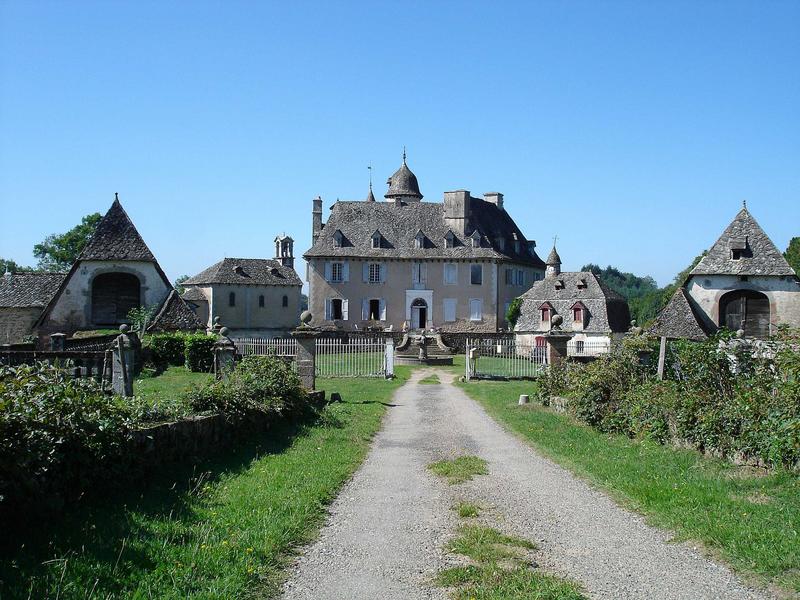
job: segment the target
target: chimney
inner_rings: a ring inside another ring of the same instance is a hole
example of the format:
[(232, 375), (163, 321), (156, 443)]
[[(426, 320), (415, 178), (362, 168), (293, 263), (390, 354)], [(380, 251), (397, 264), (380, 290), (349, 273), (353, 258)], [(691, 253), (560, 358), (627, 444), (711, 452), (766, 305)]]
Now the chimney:
[(324, 226), (322, 222), (322, 198), (319, 196), (313, 200), (312, 219), (312, 245), (315, 244)]
[(455, 232), (463, 236), (469, 227), (470, 203), (470, 192), (465, 190), (458, 190), (444, 193), (444, 215), (447, 226)]
[(498, 192), (489, 192), (484, 194), (484, 199), (485, 201), (496, 205), (500, 210), (504, 210), (503, 203), (503, 194)]

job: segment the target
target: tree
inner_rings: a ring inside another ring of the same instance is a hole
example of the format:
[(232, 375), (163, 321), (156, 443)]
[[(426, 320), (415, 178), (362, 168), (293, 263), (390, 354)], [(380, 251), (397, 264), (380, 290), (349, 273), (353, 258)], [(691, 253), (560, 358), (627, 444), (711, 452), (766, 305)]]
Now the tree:
[(182, 275), (177, 278), (174, 283), (174, 287), (181, 296), (185, 292), (185, 288), (182, 283), (191, 277), (187, 275)]
[(796, 274), (800, 275), (800, 237), (792, 237), (783, 256), (794, 270)]
[(10, 259), (4, 259), (0, 256), (0, 276), (7, 271), (12, 273), (17, 272), (28, 272), (34, 270), (30, 267), (27, 267), (17, 264), (14, 260)]
[(518, 297), (512, 300), (507, 311), (506, 315), (506, 319), (508, 322), (511, 329), (515, 327), (517, 321), (521, 313), (522, 298)]
[(651, 276), (637, 276), (628, 272), (623, 272), (612, 266), (602, 268), (598, 265), (590, 263), (582, 267), (580, 271), (589, 271), (597, 276), (612, 289), (624, 297), (628, 302), (632, 318), (636, 319), (637, 324), (643, 324), (655, 317), (660, 307), (661, 291), (656, 282)]
[(705, 249), (701, 254), (695, 257), (690, 265), (676, 275), (672, 283), (662, 289), (661, 296), (660, 308), (664, 308), (674, 294), (678, 287), (682, 286), (686, 280), (689, 274), (708, 252)]
[(65, 233), (61, 234), (52, 234), (48, 236), (40, 243), (35, 245), (33, 252), (34, 256), (39, 259), (38, 268), (42, 270), (59, 271), (67, 271), (75, 261), (95, 231), (98, 224), (102, 218), (101, 214), (95, 213), (83, 217), (80, 223)]

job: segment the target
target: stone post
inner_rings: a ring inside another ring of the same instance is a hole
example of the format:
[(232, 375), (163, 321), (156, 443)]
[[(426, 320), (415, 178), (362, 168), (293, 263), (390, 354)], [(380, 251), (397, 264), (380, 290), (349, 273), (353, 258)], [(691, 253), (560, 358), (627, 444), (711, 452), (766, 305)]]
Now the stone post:
[(215, 378), (219, 380), (227, 380), (235, 365), (235, 360), (236, 348), (234, 343), (228, 336), (229, 331), (227, 327), (221, 327), (219, 331), (220, 338), (214, 345), (213, 350)]
[(567, 357), (567, 343), (572, 336), (568, 333), (551, 330), (545, 337), (547, 344), (547, 365), (557, 365), (565, 361)]
[(385, 339), (385, 379), (392, 379), (394, 376), (394, 338), (390, 336)]
[(112, 371), (112, 389), (113, 393), (125, 397), (129, 397), (133, 396), (134, 361), (134, 350), (132, 341), (128, 334), (129, 326), (123, 323), (120, 327), (121, 334), (114, 340)]
[(312, 316), (309, 311), (304, 311), (301, 315), (301, 325), (291, 332), (291, 336), (297, 341), (297, 353), (296, 357), (297, 371), (302, 387), (309, 391), (314, 391), (315, 387), (315, 373), (316, 339), (320, 332), (309, 326)]
[(62, 333), (55, 333), (50, 335), (50, 350), (56, 352), (61, 352), (65, 350), (65, 344), (66, 334)]

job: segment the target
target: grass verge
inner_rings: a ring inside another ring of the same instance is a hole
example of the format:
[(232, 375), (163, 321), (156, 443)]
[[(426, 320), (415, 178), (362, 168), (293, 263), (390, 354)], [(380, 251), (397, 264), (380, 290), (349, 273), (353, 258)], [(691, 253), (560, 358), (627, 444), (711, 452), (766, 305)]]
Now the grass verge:
[(482, 510), (480, 506), (474, 503), (462, 501), (451, 507), (459, 516), (461, 518), (474, 518), (479, 516)]
[(474, 475), (484, 475), (488, 474), (487, 463), (485, 460), (476, 456), (466, 455), (453, 459), (437, 461), (427, 467), (436, 474), (443, 477), (452, 485), (462, 483), (473, 479)]
[(29, 539), (19, 540), (13, 555), (0, 557), (0, 598), (27, 598), (234, 598), (267, 597), (278, 592), (284, 570), (295, 547), (314, 538), (324, 518), (325, 506), (363, 460), (394, 390), (408, 379), (408, 369), (398, 367), (395, 381), (317, 380), (320, 388), (341, 393), (343, 402), (328, 406), (316, 420), (304, 423), (285, 423), (217, 458), (194, 466), (184, 465), (152, 482), (143, 490), (130, 490), (125, 496), (108, 498), (103, 505), (82, 506), (51, 531), (31, 532)]
[(479, 525), (467, 525), (459, 528), (458, 535), (448, 545), (448, 550), (472, 559), (476, 564), (450, 568), (443, 571), (437, 577), (438, 586), (452, 588), (452, 596), (457, 599), (494, 600), (534, 599), (547, 600), (576, 600), (584, 598), (577, 584), (538, 571), (526, 563), (526, 552), (535, 549), (535, 545), (527, 540), (504, 534), (492, 528)]
[(518, 406), (516, 400), (521, 393), (534, 394), (536, 385), (529, 382), (481, 382), (461, 384), (466, 393), (481, 403), (489, 414), (555, 461), (605, 488), (621, 503), (648, 516), (651, 523), (675, 531), (678, 540), (696, 540), (741, 572), (793, 592), (800, 592), (800, 476), (783, 472), (768, 473), (705, 457), (694, 451), (675, 449), (644, 440), (632, 440), (624, 436), (603, 434), (564, 415), (536, 405)]

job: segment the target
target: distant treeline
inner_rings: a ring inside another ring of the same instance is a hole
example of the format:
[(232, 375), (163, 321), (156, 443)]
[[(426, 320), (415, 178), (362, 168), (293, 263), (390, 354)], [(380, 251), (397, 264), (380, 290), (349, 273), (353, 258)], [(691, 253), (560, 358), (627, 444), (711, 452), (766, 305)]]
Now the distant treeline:
[(690, 265), (676, 275), (672, 283), (660, 289), (655, 280), (650, 276), (641, 277), (628, 272), (623, 272), (610, 265), (604, 268), (592, 263), (583, 266), (580, 271), (589, 271), (600, 277), (609, 287), (627, 299), (630, 308), (631, 316), (640, 325), (645, 325), (655, 317), (658, 312), (669, 300), (676, 290), (685, 280), (689, 273), (697, 264), (706, 253), (705, 250), (701, 255), (697, 256)]

